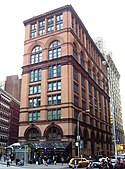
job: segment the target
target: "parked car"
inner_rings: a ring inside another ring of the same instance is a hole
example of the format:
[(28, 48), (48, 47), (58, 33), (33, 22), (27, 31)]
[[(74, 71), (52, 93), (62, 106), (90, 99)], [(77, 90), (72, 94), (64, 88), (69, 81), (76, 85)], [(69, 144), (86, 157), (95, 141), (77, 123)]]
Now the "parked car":
[(73, 165), (77, 165), (79, 167), (87, 167), (89, 163), (89, 162), (90, 161), (85, 158), (81, 158), (75, 157), (76, 158), (72, 158), (69, 163), (69, 165), (68, 163), (69, 167), (73, 167)]

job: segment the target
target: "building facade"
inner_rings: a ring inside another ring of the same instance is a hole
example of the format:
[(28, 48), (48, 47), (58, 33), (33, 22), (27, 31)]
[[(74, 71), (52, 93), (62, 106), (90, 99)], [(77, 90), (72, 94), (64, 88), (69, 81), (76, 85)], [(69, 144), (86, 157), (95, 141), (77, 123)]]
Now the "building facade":
[[(97, 38), (95, 43), (101, 52), (104, 56), (108, 64), (109, 68), (108, 67), (109, 88), (110, 100), (111, 114), (111, 118), (112, 130), (114, 127), (114, 131), (112, 131), (114, 137), (114, 134), (116, 134), (116, 144), (124, 144), (124, 135), (122, 115), (121, 104), (120, 86), (120, 74), (112, 58), (112, 54), (111, 52), (107, 52), (104, 47), (103, 43), (103, 39), (101, 38)], [(114, 117), (114, 121), (113, 119)], [(114, 138), (113, 139), (114, 142)]]
[[(114, 113), (114, 121), (116, 137), (116, 143), (119, 144), (124, 144), (124, 137), (123, 122), (121, 106), (121, 102), (120, 89), (120, 75), (113, 61), (110, 53), (106, 55), (106, 57), (109, 67), (109, 86), (110, 96), (112, 97), (111, 100), (111, 107), (112, 113), (111, 111), (111, 115), (112, 117)], [(113, 122), (112, 123), (113, 125)]]
[[(58, 157), (62, 156), (78, 156), (77, 138), (78, 130), (80, 134), (80, 155), (88, 156), (89, 155), (94, 156), (99, 154), (108, 155), (112, 153), (112, 136), (110, 122), (110, 108), (108, 90), (107, 67), (102, 64), (105, 59), (96, 46), (82, 22), (71, 5), (62, 7), (37, 16), (24, 21), (25, 29), (24, 56), (23, 60), (21, 94), (20, 118), (19, 135), (19, 142), (29, 145), (30, 144), (33, 150), (33, 154), (37, 149), (37, 153), (52, 153), (58, 155)], [(77, 124), (78, 120), (79, 115), (79, 129)], [(85, 110), (90, 110), (89, 112)]]
[(7, 146), (14, 143), (18, 141), (19, 122), (19, 115), (20, 105), (19, 101), (18, 101), (8, 93), (4, 90), (0, 88), (0, 153), (4, 151)]

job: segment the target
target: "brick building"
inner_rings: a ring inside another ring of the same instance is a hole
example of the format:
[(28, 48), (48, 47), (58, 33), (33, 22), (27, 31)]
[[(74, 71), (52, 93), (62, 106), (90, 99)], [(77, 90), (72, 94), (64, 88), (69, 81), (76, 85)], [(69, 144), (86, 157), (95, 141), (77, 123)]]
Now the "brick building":
[(19, 79), (18, 75), (10, 75), (12, 76), (8, 76), (6, 77), (5, 86), (4, 90), (8, 92), (9, 93), (18, 100), (20, 101), (20, 97), (21, 85), (21, 79)]
[[(73, 156), (78, 155), (78, 147), (76, 147), (78, 130), (80, 134), (80, 155), (88, 156), (89, 155), (94, 156), (100, 154), (108, 155), (112, 153), (112, 136), (110, 122), (110, 111), (108, 89), (107, 66), (103, 65), (104, 58), (96, 46), (81, 20), (71, 5), (67, 5), (34, 17), (24, 21), (25, 29), (25, 33), (24, 54), (22, 72), (21, 99), (20, 114), (19, 141), (31, 146), (33, 151), (31, 153), (37, 152), (40, 156), (41, 153), (52, 153), (58, 155), (58, 157), (63, 156)], [(80, 127), (78, 128), (77, 122), (79, 117)], [(90, 112), (87, 111), (89, 108)]]
[(3, 152), (4, 152), (6, 146), (7, 147), (9, 145), (14, 143), (18, 141), (19, 122), (19, 114), (20, 106), (20, 102), (17, 100), (12, 96), (4, 90), (0, 88), (0, 153)]

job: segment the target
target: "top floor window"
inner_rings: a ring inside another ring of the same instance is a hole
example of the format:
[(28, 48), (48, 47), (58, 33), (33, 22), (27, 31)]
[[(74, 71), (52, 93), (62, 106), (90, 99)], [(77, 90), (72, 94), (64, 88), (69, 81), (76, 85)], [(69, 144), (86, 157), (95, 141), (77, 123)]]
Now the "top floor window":
[(61, 57), (61, 43), (59, 41), (55, 41), (52, 43), (51, 44), (49, 48), (48, 55), (49, 60), (54, 59), (60, 57)]
[(39, 35), (44, 35), (45, 33), (45, 20), (41, 21), (39, 23)]
[(48, 18), (47, 23), (47, 31), (49, 32), (53, 32), (54, 30), (54, 18), (52, 17), (50, 18)]
[(56, 17), (56, 30), (61, 30), (63, 27), (63, 15), (62, 14), (57, 16)]
[(36, 25), (38, 24), (35, 23), (31, 25), (31, 29), (30, 34), (31, 38), (35, 38), (36, 36)]
[(31, 53), (30, 63), (32, 64), (41, 62), (42, 60), (42, 50), (41, 46), (37, 46), (34, 48), (33, 49)]

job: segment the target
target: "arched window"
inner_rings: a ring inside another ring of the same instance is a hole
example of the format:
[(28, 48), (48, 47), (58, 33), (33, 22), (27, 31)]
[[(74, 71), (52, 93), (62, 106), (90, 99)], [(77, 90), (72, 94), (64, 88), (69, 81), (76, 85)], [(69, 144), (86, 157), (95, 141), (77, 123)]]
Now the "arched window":
[(41, 46), (37, 46), (35, 47), (34, 47), (31, 53), (30, 63), (32, 64), (41, 62), (42, 60), (42, 50)]
[(47, 140), (57, 140), (61, 139), (61, 133), (59, 129), (57, 127), (53, 126), (54, 127), (49, 128), (48, 132), (46, 133), (48, 133), (47, 136)]
[(40, 135), (38, 130), (36, 128), (33, 128), (29, 129), (26, 136), (27, 138), (27, 140), (39, 140), (40, 139)]
[(61, 43), (60, 42), (56, 40), (57, 41), (52, 42), (49, 47), (48, 54), (48, 58), (49, 60), (61, 57)]

